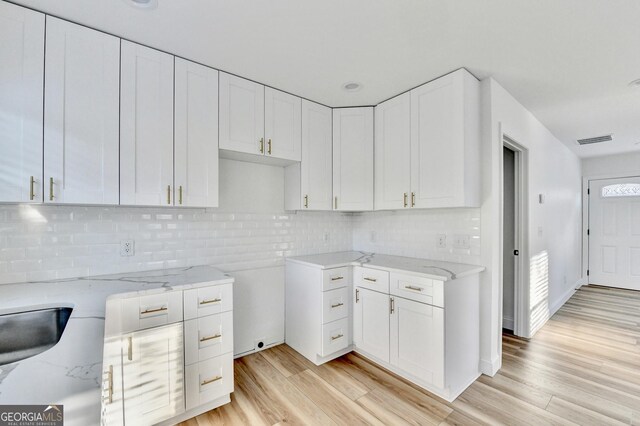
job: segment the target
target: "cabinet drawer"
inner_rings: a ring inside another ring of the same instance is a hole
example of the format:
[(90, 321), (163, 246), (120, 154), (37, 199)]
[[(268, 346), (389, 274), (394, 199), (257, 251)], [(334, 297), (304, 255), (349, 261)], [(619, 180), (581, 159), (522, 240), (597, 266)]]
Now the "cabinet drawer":
[(323, 271), (323, 291), (331, 290), (347, 286), (351, 283), (351, 267), (342, 267), (340, 268), (329, 269)]
[(231, 310), (223, 313), (185, 321), (184, 325), (185, 351), (185, 362), (187, 365), (228, 353), (233, 352), (233, 314)]
[(211, 315), (232, 310), (233, 305), (232, 294), (232, 284), (224, 284), (215, 286), (205, 287), (194, 289), (184, 291), (184, 310), (185, 320)]
[(442, 281), (411, 275), (391, 272), (390, 277), (390, 293), (394, 295), (440, 307), (444, 307), (444, 291), (443, 287), (444, 283)]
[(321, 356), (327, 356), (338, 351), (346, 348), (349, 346), (351, 339), (351, 335), (348, 318), (344, 318), (324, 325), (322, 327), (322, 351)]
[(186, 409), (188, 410), (227, 395), (234, 391), (233, 366), (233, 354), (229, 353), (211, 359), (194, 364), (186, 366), (185, 371), (185, 377)]
[(362, 267), (356, 267), (354, 277), (355, 285), (361, 287), (384, 293), (389, 293), (389, 273), (386, 271)]
[(122, 303), (122, 322), (123, 332), (129, 332), (183, 321), (182, 291), (172, 291), (159, 294), (149, 295), (125, 299)]
[(350, 291), (349, 287), (345, 287), (338, 289), (329, 291), (322, 293), (323, 301), (323, 315), (322, 320), (323, 324), (347, 317), (349, 312), (349, 303)]

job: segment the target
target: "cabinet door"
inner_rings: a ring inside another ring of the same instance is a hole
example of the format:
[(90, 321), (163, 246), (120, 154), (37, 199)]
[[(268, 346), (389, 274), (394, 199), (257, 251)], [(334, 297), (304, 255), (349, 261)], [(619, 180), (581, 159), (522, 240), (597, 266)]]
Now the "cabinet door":
[(301, 161), (301, 98), (267, 87), (265, 89), (265, 134), (266, 144), (265, 154), (273, 157), (295, 161)]
[(177, 323), (172, 325), (154, 328), (129, 334), (123, 337), (123, 374), (122, 378), (125, 419), (125, 424), (131, 425), (154, 424), (171, 417), (178, 415), (184, 411), (184, 368), (183, 345), (183, 323)]
[(373, 107), (363, 108), (345, 108), (333, 110), (333, 177), (334, 209), (342, 211), (364, 211), (373, 209)]
[(411, 91), (411, 190), (414, 194), (415, 208), (440, 207), (455, 207), (462, 201), (464, 177), (464, 124), (463, 83), (462, 74), (455, 72), (424, 85)]
[(379, 293), (374, 291), (356, 287), (354, 299), (354, 318), (353, 322), (354, 332), (354, 343), (357, 348), (361, 349), (381, 361), (389, 362), (389, 337), (390, 327), (389, 323), (390, 305), (390, 299), (387, 294)]
[(391, 364), (428, 383), (440, 388), (444, 388), (444, 309), (397, 297), (393, 301), (394, 307), (391, 317)]
[(121, 78), (121, 160), (120, 165), (121, 187), (121, 204), (134, 205), (173, 205), (173, 114), (174, 56), (123, 40), (122, 45)]
[(260, 84), (221, 72), (220, 77), (220, 116), (220, 148), (232, 151), (262, 155), (265, 153), (264, 127), (264, 86)]
[(177, 191), (174, 204), (179, 205), (203, 207), (217, 207), (219, 175), (218, 162), (218, 71), (180, 58), (175, 58), (175, 186)]
[(411, 97), (409, 92), (382, 103), (375, 107), (375, 210), (386, 209), (399, 209), (408, 207), (411, 183), (411, 158), (410, 115)]
[(120, 42), (118, 38), (55, 18), (47, 17), (46, 34), (44, 155), (45, 201), (56, 203), (119, 204), (119, 180), (118, 176), (119, 158), (119, 84)]
[(40, 13), (5, 2), (0, 2), (0, 111), (3, 111), (0, 131), (0, 202), (42, 202), (42, 171), (43, 93), (45, 16)]
[(302, 203), (303, 208), (314, 210), (332, 210), (332, 109), (306, 100), (302, 100), (302, 161), (300, 165), (301, 171), (301, 181)]
[(115, 426), (123, 424), (123, 408), (122, 381), (122, 342), (120, 336), (105, 337), (103, 352), (103, 370), (101, 394), (102, 398), (101, 405), (102, 410), (101, 415), (103, 425)]

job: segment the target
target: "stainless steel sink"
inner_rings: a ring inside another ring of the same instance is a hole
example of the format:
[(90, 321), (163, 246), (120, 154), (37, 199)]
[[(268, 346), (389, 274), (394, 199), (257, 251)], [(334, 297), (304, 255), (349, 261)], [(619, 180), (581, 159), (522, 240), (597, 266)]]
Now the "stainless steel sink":
[(0, 365), (8, 364), (34, 356), (56, 345), (60, 339), (72, 312), (72, 308), (64, 307), (55, 307), (0, 315)]

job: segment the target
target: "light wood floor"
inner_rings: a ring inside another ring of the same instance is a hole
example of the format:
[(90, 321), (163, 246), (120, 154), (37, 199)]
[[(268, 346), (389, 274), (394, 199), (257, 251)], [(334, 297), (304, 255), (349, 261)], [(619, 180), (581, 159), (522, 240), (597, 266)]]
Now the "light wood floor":
[(330, 424), (348, 425), (363, 424), (398, 425), (402, 424), (449, 425), (504, 424), (577, 424), (581, 425), (640, 424), (640, 292), (611, 289), (589, 286), (578, 291), (530, 342), (507, 335), (503, 336), (503, 367), (494, 378), (482, 376), (451, 404), (415, 387), (353, 353), (319, 367), (315, 366), (284, 344), (235, 361), (236, 384), (231, 403), (181, 424), (185, 426), (223, 425)]

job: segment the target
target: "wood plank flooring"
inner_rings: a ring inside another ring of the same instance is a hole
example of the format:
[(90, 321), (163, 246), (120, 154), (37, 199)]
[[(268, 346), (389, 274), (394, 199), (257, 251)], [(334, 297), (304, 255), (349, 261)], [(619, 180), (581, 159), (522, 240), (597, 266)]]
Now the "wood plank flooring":
[(503, 367), (495, 377), (482, 376), (451, 404), (426, 392), (354, 354), (349, 354), (319, 367), (314, 365), (286, 345), (282, 345), (234, 361), (236, 384), (231, 403), (185, 422), (182, 426), (237, 425), (353, 425), (357, 424), (386, 425), (475, 425), (479, 424), (536, 425), (593, 425), (640, 424), (640, 292), (588, 286), (579, 290), (530, 341), (503, 335)]

